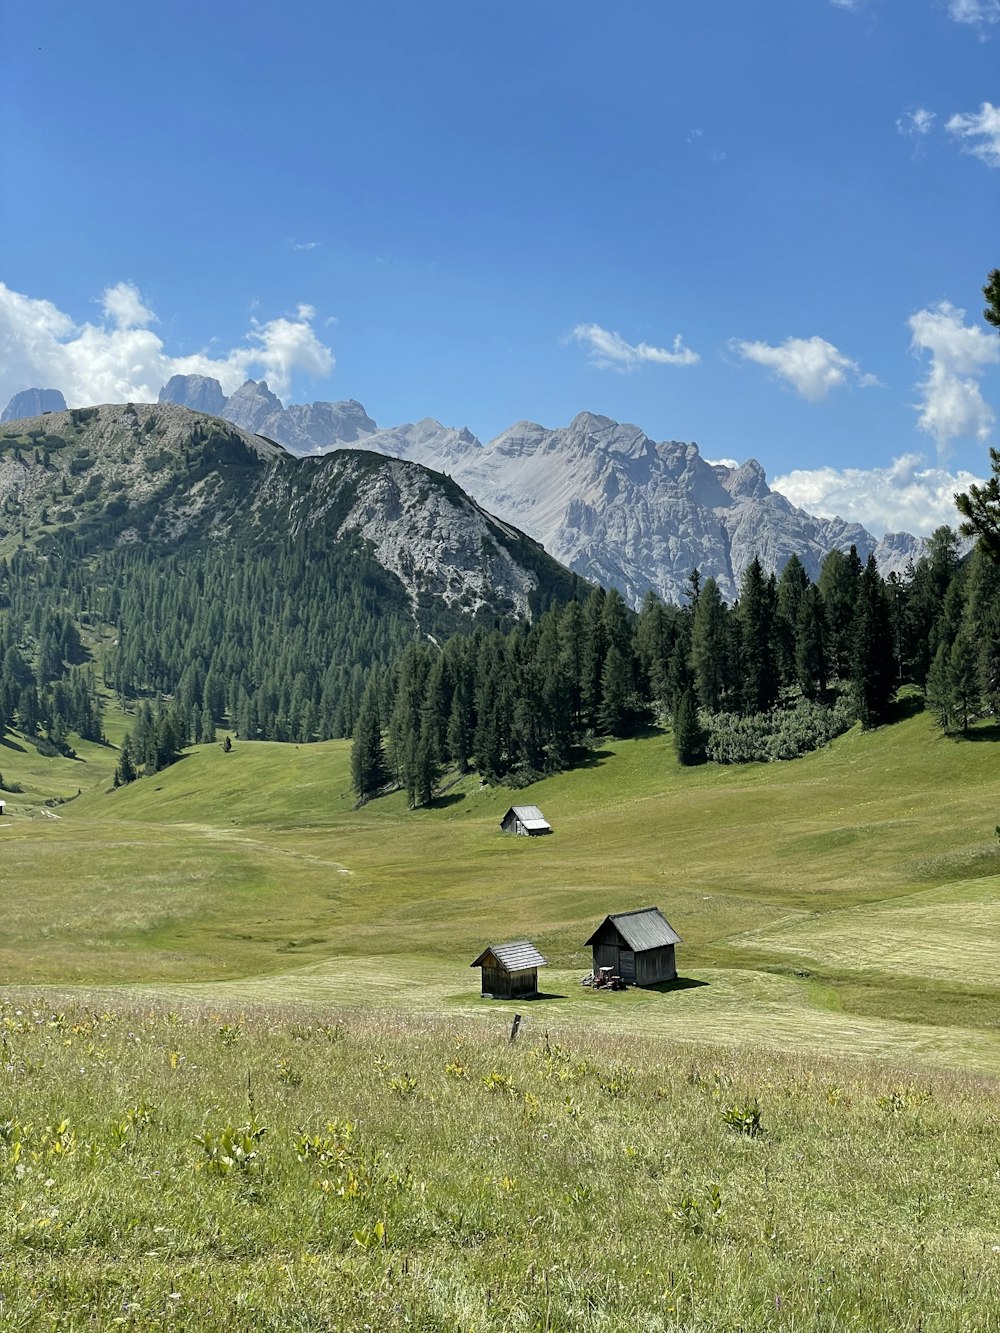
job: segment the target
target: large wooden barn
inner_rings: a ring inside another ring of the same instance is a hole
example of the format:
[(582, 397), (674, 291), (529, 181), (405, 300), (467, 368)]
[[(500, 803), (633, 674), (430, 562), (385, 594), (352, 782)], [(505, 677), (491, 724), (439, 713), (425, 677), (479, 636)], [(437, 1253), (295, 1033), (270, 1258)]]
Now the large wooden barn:
[(585, 943), (593, 949), (593, 969), (595, 974), (603, 967), (609, 967), (627, 983), (642, 986), (673, 980), (677, 977), (674, 949), (680, 938), (656, 906), (644, 909), (609, 915)]
[(536, 836), (552, 832), (552, 828), (537, 806), (513, 806), (508, 809), (501, 822), (500, 827), (503, 832), (529, 836)]
[(488, 946), (470, 966), (482, 968), (482, 995), (494, 998), (511, 999), (528, 997), (538, 994), (537, 973), (538, 967), (547, 965), (547, 961), (529, 941), (516, 941), (504, 944)]

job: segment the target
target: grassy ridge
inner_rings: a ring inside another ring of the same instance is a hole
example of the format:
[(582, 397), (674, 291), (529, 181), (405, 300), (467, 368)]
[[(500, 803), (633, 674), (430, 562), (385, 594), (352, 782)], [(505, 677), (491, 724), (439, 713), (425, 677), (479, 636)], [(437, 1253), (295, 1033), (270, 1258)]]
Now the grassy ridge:
[[(995, 981), (995, 925), (1000, 854), (993, 831), (1000, 792), (993, 744), (947, 740), (920, 714), (874, 734), (851, 732), (827, 749), (789, 764), (686, 770), (677, 766), (667, 737), (609, 744), (585, 767), (535, 785), (526, 798), (541, 804), (557, 832), (545, 840), (503, 838), (496, 825), (514, 794), (467, 779), (453, 785), (430, 811), (407, 812), (399, 794), (353, 810), (347, 743), (297, 747), (260, 744), (194, 749), (173, 769), (114, 793), (108, 791), (113, 751), (98, 749), (70, 768), (83, 795), (41, 817), (35, 796), (10, 797), (15, 816), (0, 831), (4, 872), (16, 886), (0, 941), (0, 964), (12, 982), (186, 983), (270, 1002), (288, 995), (351, 1006), (484, 1012), (468, 962), (488, 939), (532, 937), (550, 960), (545, 1023), (682, 1032), (687, 1038), (785, 1043), (913, 1061), (1000, 1070), (1000, 994)], [(664, 994), (592, 997), (577, 985), (590, 960), (581, 943), (604, 913), (657, 902), (682, 935), (681, 973), (704, 984)], [(19, 754), (7, 748), (0, 759), (4, 773), (16, 776)]]
[(667, 1333), (932, 1332), (999, 1329), (1000, 1225), (995, 1187), (996, 1085), (963, 1076), (894, 1076), (868, 1066), (719, 1052), (655, 1041), (580, 1033), (562, 1043), (529, 1037), (512, 1046), (495, 1010), (491, 1024), (251, 1011), (142, 1008), (20, 995), (2, 1004), (0, 1296), (6, 1326), (28, 1329), (402, 1330), (508, 1333), (632, 1330)]

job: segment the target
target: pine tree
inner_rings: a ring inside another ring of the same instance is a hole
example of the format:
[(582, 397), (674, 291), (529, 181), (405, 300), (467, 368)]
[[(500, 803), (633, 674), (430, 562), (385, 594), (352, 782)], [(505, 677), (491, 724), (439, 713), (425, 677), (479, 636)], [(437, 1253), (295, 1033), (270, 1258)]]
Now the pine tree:
[(375, 795), (385, 784), (388, 779), (381, 730), (377, 682), (371, 679), (364, 695), (354, 732), (351, 754), (352, 785), (359, 803), (363, 803)]
[(114, 777), (114, 786), (117, 787), (128, 784), (134, 781), (138, 775), (132, 756), (132, 744), (130, 738), (127, 734), (122, 743)]
[(887, 720), (898, 682), (898, 669), (893, 653), (893, 636), (888, 598), (872, 554), (861, 577), (856, 607), (851, 670), (852, 691), (858, 717), (864, 729), (879, 725)]
[(744, 572), (736, 612), (741, 627), (742, 669), (744, 710), (750, 714), (764, 712), (773, 706), (778, 696), (778, 676), (774, 650), (773, 633), (775, 594), (773, 583), (765, 577), (759, 561), (756, 556)]
[(705, 735), (698, 718), (696, 697), (693, 689), (687, 688), (681, 696), (673, 720), (673, 735), (675, 751), (680, 764), (688, 766), (705, 762)]
[(701, 589), (693, 611), (690, 654), (695, 686), (701, 705), (711, 713), (720, 710), (726, 680), (726, 661), (727, 641), (726, 624), (727, 612), (715, 579), (710, 576)]

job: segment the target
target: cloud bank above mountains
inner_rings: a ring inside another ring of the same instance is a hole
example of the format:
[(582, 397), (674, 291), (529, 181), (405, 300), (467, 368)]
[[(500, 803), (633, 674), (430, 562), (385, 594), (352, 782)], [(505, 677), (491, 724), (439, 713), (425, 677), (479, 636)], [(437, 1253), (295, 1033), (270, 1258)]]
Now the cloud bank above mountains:
[(310, 305), (299, 305), (294, 314), (250, 324), (244, 344), (217, 355), (205, 350), (188, 356), (169, 355), (162, 338), (150, 326), (157, 322), (134, 283), (120, 282), (105, 289), (101, 298), (102, 319), (77, 323), (48, 300), (22, 295), (0, 282), (0, 397), (5, 399), (30, 386), (58, 387), (71, 405), (130, 401), (155, 401), (159, 388), (174, 374), (200, 374), (217, 378), (228, 395), (252, 374), (263, 375), (280, 398), (291, 392), (293, 376), (300, 373), (321, 379), (332, 372), (335, 362), (333, 351), (320, 341), (312, 325), (317, 313)]
[[(102, 291), (99, 318), (78, 323), (50, 301), (26, 296), (0, 282), (0, 404), (27, 387), (60, 388), (71, 407), (103, 402), (156, 401), (160, 389), (175, 373), (213, 376), (229, 396), (248, 378), (264, 378), (279, 397), (286, 400), (299, 376), (322, 380), (335, 369), (334, 351), (316, 334), (316, 310), (306, 303), (268, 321), (252, 321), (240, 346), (179, 356), (170, 353), (156, 327), (157, 317), (133, 282), (118, 282)], [(926, 535), (942, 523), (955, 524), (954, 493), (983, 478), (948, 468), (948, 450), (956, 437), (988, 442), (997, 415), (983, 396), (981, 382), (988, 369), (1000, 364), (1000, 340), (967, 321), (967, 312), (944, 301), (916, 312), (909, 318), (910, 350), (926, 371), (915, 385), (917, 424), (937, 445), (937, 463), (930, 463), (920, 452), (903, 452), (887, 465), (865, 469), (828, 466), (794, 468), (775, 478), (772, 486), (807, 512), (859, 521), (875, 533), (903, 530)], [(790, 337), (774, 347), (759, 341), (732, 340), (728, 345), (742, 360), (757, 363), (811, 404), (821, 404), (833, 391), (881, 383), (828, 341), (816, 335), (809, 338)], [(702, 358), (677, 336), (669, 347), (635, 343), (594, 323), (574, 327), (571, 338), (586, 349), (593, 366), (629, 373), (648, 367), (682, 367), (695, 374)]]

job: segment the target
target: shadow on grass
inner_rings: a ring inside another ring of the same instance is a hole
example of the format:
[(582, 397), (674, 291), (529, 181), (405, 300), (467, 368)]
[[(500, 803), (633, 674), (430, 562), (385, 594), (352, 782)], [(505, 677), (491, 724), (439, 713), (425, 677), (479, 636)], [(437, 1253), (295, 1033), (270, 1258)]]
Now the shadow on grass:
[(925, 711), (925, 704), (923, 696), (915, 691), (899, 696), (892, 706), (891, 714), (888, 720), (893, 723), (905, 720)]
[(701, 988), (711, 984), (701, 979), (685, 977), (679, 977), (674, 980), (641, 987), (640, 989), (664, 994), (679, 991)]
[(574, 752), (572, 768), (594, 768), (613, 756), (614, 752), (608, 750), (598, 749), (596, 750), (581, 750)]
[(954, 733), (948, 733), (948, 738), (958, 742), (995, 742), (1000, 741), (1000, 724), (993, 723), (988, 725), (977, 727), (965, 733), (958, 732)]
[(24, 747), (9, 737), (0, 738), (0, 747), (8, 749), (23, 754), (27, 753)]
[(434, 809), (443, 809), (465, 800), (465, 792), (457, 792), (440, 795), (432, 799), (427, 808)]

